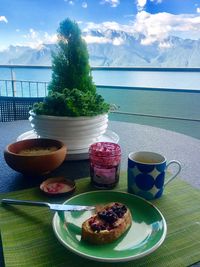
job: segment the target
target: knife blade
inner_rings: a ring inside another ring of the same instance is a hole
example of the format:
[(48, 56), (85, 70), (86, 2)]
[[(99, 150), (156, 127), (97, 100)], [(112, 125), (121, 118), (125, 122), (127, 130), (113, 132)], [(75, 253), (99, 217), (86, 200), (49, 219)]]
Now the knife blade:
[(7, 199), (3, 199), (0, 201), (4, 204), (19, 205), (36, 206), (43, 207), (41, 206), (49, 207), (51, 210), (56, 211), (87, 211), (92, 210), (96, 208), (95, 206), (89, 206), (77, 205), (59, 204), (54, 204), (46, 202), (42, 202), (25, 200)]

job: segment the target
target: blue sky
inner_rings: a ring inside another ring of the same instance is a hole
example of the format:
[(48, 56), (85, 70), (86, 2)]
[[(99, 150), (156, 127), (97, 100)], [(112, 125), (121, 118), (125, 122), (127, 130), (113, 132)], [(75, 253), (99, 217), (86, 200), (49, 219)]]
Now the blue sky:
[[(56, 41), (56, 31), (59, 25), (59, 22), (68, 17), (77, 21), (84, 32), (90, 29), (122, 29), (133, 34), (141, 33), (145, 36), (141, 41), (143, 45), (149, 45), (156, 41), (160, 42), (161, 46), (168, 45), (164, 42), (169, 35), (176, 35), (183, 38), (200, 39), (200, 0), (83, 0), (0, 0), (0, 51), (10, 45), (27, 45), (35, 48), (43, 43), (52, 43)], [(89, 35), (85, 37), (87, 42), (105, 42), (110, 40), (96, 39), (92, 39)], [(121, 44), (117, 40), (116, 45)]]

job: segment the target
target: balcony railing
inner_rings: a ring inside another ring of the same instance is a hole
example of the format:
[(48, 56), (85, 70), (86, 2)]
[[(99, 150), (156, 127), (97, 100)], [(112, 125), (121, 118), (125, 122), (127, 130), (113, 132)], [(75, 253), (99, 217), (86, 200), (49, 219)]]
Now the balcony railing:
[(41, 97), (47, 95), (47, 92), (48, 82), (44, 82), (40, 81), (41, 82), (36, 81), (16, 80), (10, 80), (6, 79), (8, 80), (0, 80), (0, 96), (4, 96), (21, 97)]
[[(114, 111), (109, 115), (111, 119), (116, 120), (129, 121), (144, 124), (148, 124), (184, 133), (200, 139), (200, 90), (191, 88), (178, 89), (174, 88), (141, 87), (110, 85), (97, 85), (97, 91), (104, 97), (107, 102), (116, 104), (119, 108), (118, 110)], [(13, 97), (12, 99), (23, 101), (30, 99), (37, 101), (48, 94), (48, 81), (38, 81), (22, 80), (14, 79), (15, 75), (11, 74), (12, 79), (0, 79), (0, 98), (9, 97)], [(179, 71), (183, 73), (188, 72), (200, 72), (200, 69), (184, 69), (136, 68), (116, 68), (101, 67), (97, 68), (92, 68), (93, 71), (119, 71), (119, 73), (125, 71), (166, 71), (174, 72)], [(2, 122), (2, 111), (0, 111), (1, 120)], [(18, 66), (14, 66), (12, 69), (16, 68)], [(24, 69), (27, 66), (23, 66)]]

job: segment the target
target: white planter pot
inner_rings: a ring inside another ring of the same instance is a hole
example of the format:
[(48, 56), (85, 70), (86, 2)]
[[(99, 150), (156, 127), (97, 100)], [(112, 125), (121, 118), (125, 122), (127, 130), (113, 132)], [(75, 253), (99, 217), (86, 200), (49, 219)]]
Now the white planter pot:
[(100, 137), (105, 133), (108, 125), (108, 114), (101, 115), (89, 117), (69, 117), (55, 116), (41, 115), (37, 115), (31, 111), (30, 114), (29, 120), (36, 134), (40, 137), (45, 138), (56, 139), (64, 142), (67, 146), (68, 150), (85, 149), (89, 147), (92, 143), (97, 142)]

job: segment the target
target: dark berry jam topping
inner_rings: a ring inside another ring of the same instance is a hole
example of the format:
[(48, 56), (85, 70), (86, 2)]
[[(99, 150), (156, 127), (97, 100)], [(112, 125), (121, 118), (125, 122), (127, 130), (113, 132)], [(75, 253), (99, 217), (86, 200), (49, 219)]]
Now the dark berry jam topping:
[(117, 203), (119, 205), (116, 205), (116, 202), (115, 204), (112, 208), (113, 212), (119, 217), (117, 218), (122, 218), (126, 212), (127, 210), (127, 209), (125, 205), (120, 205)]
[(99, 218), (102, 220), (100, 222), (95, 220), (95, 218), (91, 218), (91, 219), (89, 222), (90, 226), (93, 231), (98, 233), (99, 232), (102, 230), (109, 230), (109, 231), (114, 228), (115, 228), (114, 224), (118, 219), (123, 217), (127, 210), (126, 206), (119, 203), (115, 203), (113, 206), (106, 209), (97, 213)]
[(105, 210), (103, 211), (98, 213), (98, 215), (100, 218), (108, 223), (113, 224), (116, 220), (117, 222), (118, 217), (116, 213), (115, 212), (114, 213), (112, 209), (107, 209), (109, 210)]
[(98, 223), (93, 222), (90, 226), (93, 231), (95, 232), (99, 232), (103, 230), (106, 230), (106, 225)]

